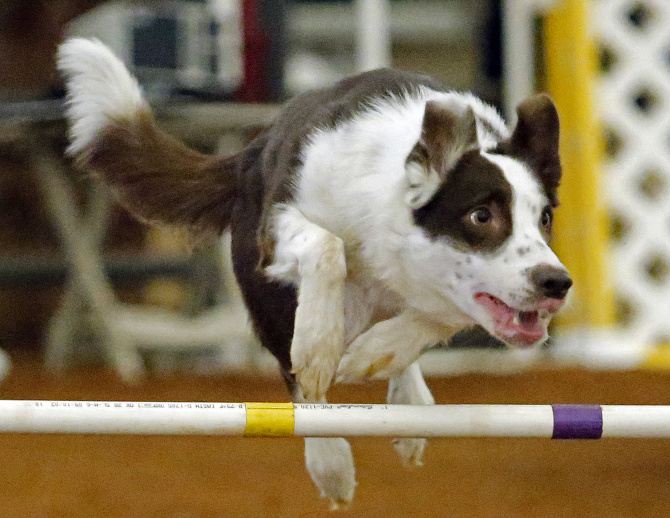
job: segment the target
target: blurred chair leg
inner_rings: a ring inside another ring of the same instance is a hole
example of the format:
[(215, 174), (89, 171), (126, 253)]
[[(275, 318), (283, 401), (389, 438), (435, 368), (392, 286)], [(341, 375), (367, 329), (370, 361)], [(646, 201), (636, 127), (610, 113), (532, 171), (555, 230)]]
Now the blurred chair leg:
[(71, 358), (74, 347), (74, 343), (81, 320), (82, 313), (87, 309), (84, 295), (76, 288), (76, 284), (70, 280), (65, 287), (65, 291), (62, 302), (56, 313), (51, 319), (47, 332), (44, 361), (46, 368), (53, 372), (60, 373), (64, 371)]
[[(72, 268), (73, 282), (78, 286), (90, 307), (93, 316), (106, 338), (108, 358), (124, 380), (131, 381), (137, 379), (143, 372), (142, 359), (137, 349), (128, 336), (115, 325), (118, 307), (113, 291), (106, 278), (103, 268), (103, 264), (99, 253), (101, 234), (89, 233), (88, 225), (82, 223), (87, 219), (79, 215), (75, 198), (71, 190), (65, 169), (60, 158), (50, 151), (48, 145), (43, 145), (39, 154), (34, 157), (34, 173), (47, 207), (55, 221), (66, 254), (71, 262)], [(98, 216), (105, 210), (101, 203)], [(100, 221), (93, 217), (88, 223)], [(52, 349), (57, 350), (56, 346), (52, 344)]]
[(230, 321), (230, 333), (227, 339), (221, 341), (221, 349), (222, 359), (227, 368), (235, 370), (248, 368), (252, 360), (252, 346), (255, 340), (251, 327), (247, 311), (243, 301), (242, 295), (236, 281), (233, 269), (231, 254), (231, 235), (227, 231), (222, 237), (219, 244), (219, 251), (221, 259), (221, 271), (223, 278), (222, 288), (224, 292), (221, 297), (222, 317)]
[(11, 369), (11, 361), (9, 356), (4, 350), (0, 349), (0, 381), (2, 381), (9, 373)]

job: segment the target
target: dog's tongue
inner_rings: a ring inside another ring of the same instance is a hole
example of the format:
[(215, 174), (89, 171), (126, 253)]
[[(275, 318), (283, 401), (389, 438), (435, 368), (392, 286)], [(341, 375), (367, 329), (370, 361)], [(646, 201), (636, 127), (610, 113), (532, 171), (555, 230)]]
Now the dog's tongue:
[[(541, 329), (542, 325), (537, 311), (528, 312), (518, 311), (518, 327), (528, 332), (537, 331), (538, 329), (543, 330)], [(513, 319), (513, 323), (515, 322)]]
[(487, 309), (495, 323), (496, 331), (503, 337), (511, 340), (522, 345), (532, 345), (543, 338), (545, 331), (541, 320), (538, 311), (519, 311), (509, 306), (496, 297), (486, 293), (479, 293), (475, 295), (475, 300)]

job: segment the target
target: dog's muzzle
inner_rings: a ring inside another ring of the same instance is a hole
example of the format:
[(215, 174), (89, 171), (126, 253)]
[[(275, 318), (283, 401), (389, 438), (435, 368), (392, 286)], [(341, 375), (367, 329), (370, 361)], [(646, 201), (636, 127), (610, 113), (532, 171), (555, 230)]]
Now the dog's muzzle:
[(533, 289), (532, 302), (527, 303), (520, 307), (512, 307), (499, 298), (487, 292), (479, 292), (474, 295), (475, 302), (486, 310), (492, 321), (492, 328), (488, 330), (495, 336), (511, 346), (522, 347), (529, 347), (546, 339), (548, 326), (551, 319), (563, 305), (567, 294), (572, 285), (572, 281), (567, 271), (562, 268), (543, 263), (534, 267), (528, 271), (527, 275)]

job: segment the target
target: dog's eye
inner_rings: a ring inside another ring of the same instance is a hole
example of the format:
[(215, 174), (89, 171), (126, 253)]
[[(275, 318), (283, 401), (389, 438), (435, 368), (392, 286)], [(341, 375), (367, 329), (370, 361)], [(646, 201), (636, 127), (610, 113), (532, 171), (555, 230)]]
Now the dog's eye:
[(547, 228), (551, 226), (553, 221), (553, 212), (552, 207), (548, 206), (546, 207), (545, 207), (541, 215), (540, 221), (540, 225), (545, 228)]
[(480, 207), (470, 212), (470, 219), (472, 223), (476, 225), (480, 225), (485, 224), (490, 222), (492, 218), (492, 213), (488, 208), (484, 207)]

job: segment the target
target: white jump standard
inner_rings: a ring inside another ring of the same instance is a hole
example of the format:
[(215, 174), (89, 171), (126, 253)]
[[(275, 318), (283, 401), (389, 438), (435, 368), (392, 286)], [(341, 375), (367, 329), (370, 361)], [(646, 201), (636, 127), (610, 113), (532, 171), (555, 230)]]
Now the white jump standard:
[(0, 402), (0, 433), (138, 434), (169, 435), (216, 435), (262, 437), (344, 437), (367, 436), (392, 437), (544, 437), (556, 439), (641, 438), (670, 438), (670, 406), (654, 405), (436, 405), (432, 406), (394, 405), (261, 403), (130, 402), (6, 400)]

